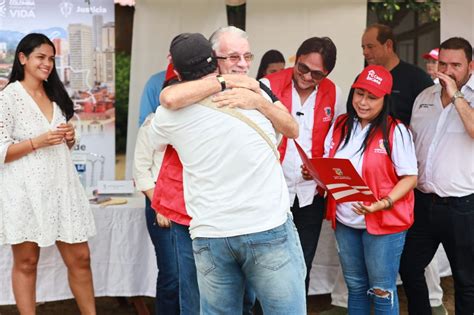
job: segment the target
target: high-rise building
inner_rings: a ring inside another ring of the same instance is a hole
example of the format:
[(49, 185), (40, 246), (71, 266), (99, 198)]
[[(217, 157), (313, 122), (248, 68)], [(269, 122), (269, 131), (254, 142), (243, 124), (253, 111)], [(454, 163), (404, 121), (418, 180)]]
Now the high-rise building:
[(102, 28), (102, 47), (103, 51), (110, 50), (115, 50), (115, 29), (114, 22), (108, 22), (107, 24), (106, 22)]
[(68, 28), (70, 48), (70, 66), (71, 70), (70, 77), (71, 88), (79, 90), (87, 90), (92, 88), (94, 83), (93, 54), (92, 29), (91, 27), (83, 24), (70, 24)]
[(102, 51), (102, 36), (103, 20), (103, 16), (101, 15), (93, 15), (93, 49), (96, 51)]
[(56, 55), (62, 55), (62, 40), (59, 38), (55, 38), (51, 40), (53, 41), (51, 42), (53, 42), (56, 53)]

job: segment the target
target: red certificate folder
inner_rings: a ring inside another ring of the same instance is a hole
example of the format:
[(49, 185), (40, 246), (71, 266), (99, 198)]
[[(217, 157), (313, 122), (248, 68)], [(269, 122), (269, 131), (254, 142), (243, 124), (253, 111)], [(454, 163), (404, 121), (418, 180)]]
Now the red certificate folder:
[(338, 203), (345, 202), (365, 201), (372, 202), (377, 201), (372, 192), (365, 182), (357, 172), (350, 161), (349, 159), (327, 158), (315, 158), (309, 159), (305, 152), (298, 143), (294, 141), (299, 154), (304, 164), (319, 186), (320, 186), (329, 192)]

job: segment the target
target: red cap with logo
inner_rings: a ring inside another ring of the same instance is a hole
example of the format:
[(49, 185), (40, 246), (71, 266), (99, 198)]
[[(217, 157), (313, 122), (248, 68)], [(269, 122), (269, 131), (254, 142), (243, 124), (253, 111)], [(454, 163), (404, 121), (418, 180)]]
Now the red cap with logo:
[(360, 73), (356, 81), (352, 84), (352, 88), (357, 88), (366, 90), (372, 94), (377, 97), (382, 97), (386, 95), (391, 93), (392, 87), (393, 82), (391, 73), (383, 67), (378, 65), (369, 65)]
[(428, 53), (423, 54), (422, 58), (423, 57), (425, 59), (433, 59), (437, 61), (438, 60), (439, 52), (439, 48), (434, 48)]

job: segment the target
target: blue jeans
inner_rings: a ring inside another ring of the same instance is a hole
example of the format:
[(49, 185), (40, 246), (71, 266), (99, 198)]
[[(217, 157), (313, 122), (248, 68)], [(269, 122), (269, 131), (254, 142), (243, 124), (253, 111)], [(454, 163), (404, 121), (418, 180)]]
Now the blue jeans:
[(189, 227), (172, 222), (171, 227), (172, 236), (174, 243), (177, 255), (179, 286), (179, 294), (181, 315), (199, 315), (200, 311), (200, 306), (199, 299), (200, 299), (193, 253), (192, 250), (192, 241), (189, 232)]
[(305, 278), (306, 272), (303, 254), (297, 232), (292, 220), (288, 219), (285, 224), (266, 231), (232, 237), (220, 238), (195, 238), (192, 244), (196, 265), (199, 288), (201, 295), (201, 311), (203, 315), (218, 314), (241, 315), (242, 311), (245, 281), (253, 288), (265, 314), (280, 315), (297, 315), (306, 314)]
[[(190, 227), (173, 222), (171, 226), (171, 231), (176, 250), (179, 274), (179, 291), (181, 315), (200, 315), (200, 295), (197, 281), (196, 268), (193, 253), (192, 244), (192, 240), (189, 233), (189, 228)], [(255, 301), (255, 294), (253, 290), (247, 287), (245, 291), (243, 310), (243, 315), (251, 315), (253, 306)]]
[(152, 242), (154, 246), (158, 269), (158, 275), (156, 287), (155, 310), (155, 314), (165, 314), (170, 315), (179, 314), (179, 298), (178, 275), (178, 270), (176, 258), (176, 253), (172, 242), (170, 228), (160, 228), (156, 222), (156, 213), (151, 207), (149, 199), (146, 197), (146, 205), (145, 212), (148, 231)]
[[(348, 302), (348, 310), (350, 315), (369, 315), (371, 306), (373, 303), (375, 314), (394, 315), (399, 315), (399, 307), (396, 282), (400, 261), (401, 254), (404, 246), (406, 231), (394, 234), (380, 235), (372, 235), (368, 233), (366, 229), (354, 229), (338, 222), (335, 233), (342, 269), (349, 293)], [(385, 294), (379, 295), (375, 294), (377, 290), (381, 290)]]

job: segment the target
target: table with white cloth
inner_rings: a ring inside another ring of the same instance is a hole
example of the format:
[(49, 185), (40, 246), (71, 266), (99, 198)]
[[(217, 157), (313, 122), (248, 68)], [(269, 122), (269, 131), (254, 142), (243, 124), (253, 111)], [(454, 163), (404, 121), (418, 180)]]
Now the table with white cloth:
[[(89, 240), (89, 244), (91, 252), (91, 265), (93, 273), (95, 296), (155, 296), (157, 269), (154, 250), (147, 231), (144, 209), (145, 204), (143, 194), (138, 194), (128, 199), (128, 204), (103, 207), (92, 205), (97, 230), (97, 234)], [(67, 271), (56, 246), (41, 249), (38, 267), (37, 290), (37, 302), (69, 299), (73, 297), (67, 281)], [(11, 286), (11, 277), (12, 255), (10, 246), (0, 246), (0, 305), (15, 304)]]
[[(96, 296), (155, 296), (157, 269), (154, 250), (147, 231), (144, 210), (144, 198), (141, 194), (128, 199), (128, 204), (102, 208), (98, 206), (92, 206), (97, 229), (97, 235), (89, 240), (94, 286)], [(55, 245), (47, 248), (42, 248), (38, 267), (37, 290), (37, 302), (69, 299), (73, 297), (68, 285), (66, 268)], [(309, 294), (325, 294), (331, 292), (339, 269), (339, 261), (335, 245), (334, 235), (329, 222), (324, 221), (319, 243), (311, 274)], [(10, 246), (0, 246), (0, 305), (15, 304), (11, 286), (11, 272), (12, 258)], [(450, 274), (449, 265), (443, 252), (437, 256), (441, 276), (446, 276)]]

